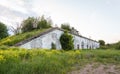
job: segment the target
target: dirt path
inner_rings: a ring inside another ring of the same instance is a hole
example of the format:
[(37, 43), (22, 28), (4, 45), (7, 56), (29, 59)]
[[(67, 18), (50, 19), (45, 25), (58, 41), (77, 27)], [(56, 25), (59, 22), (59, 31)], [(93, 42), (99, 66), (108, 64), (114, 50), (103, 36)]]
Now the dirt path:
[(120, 64), (119, 66), (117, 65), (107, 65), (99, 64), (95, 63), (97, 64), (89, 64), (87, 65), (83, 68), (79, 70), (70, 72), (67, 74), (120, 74)]

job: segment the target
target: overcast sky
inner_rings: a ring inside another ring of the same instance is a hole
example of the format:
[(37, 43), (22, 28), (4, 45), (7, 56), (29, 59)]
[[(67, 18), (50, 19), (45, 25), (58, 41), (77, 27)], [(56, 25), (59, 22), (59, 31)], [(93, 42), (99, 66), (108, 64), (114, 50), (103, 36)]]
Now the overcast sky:
[(4, 23), (9, 26), (10, 25), (15, 25), (16, 22), (20, 22), (19, 23), (24, 19), (30, 16), (34, 16), (36, 17), (40, 16), (44, 14), (47, 17), (51, 17), (52, 21), (53, 19), (53, 24), (57, 24), (59, 26), (63, 23), (68, 23), (72, 26), (76, 28), (82, 35), (89, 38), (89, 37), (95, 40), (99, 40), (100, 39), (105, 40), (106, 43), (113, 43), (119, 41), (120, 41), (120, 0), (0, 0), (0, 21)]

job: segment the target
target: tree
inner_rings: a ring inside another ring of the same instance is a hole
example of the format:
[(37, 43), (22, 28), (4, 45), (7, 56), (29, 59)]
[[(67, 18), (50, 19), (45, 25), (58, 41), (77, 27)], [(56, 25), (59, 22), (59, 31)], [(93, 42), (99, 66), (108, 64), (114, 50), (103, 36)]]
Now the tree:
[(52, 23), (51, 19), (45, 19), (43, 15), (40, 19), (38, 19), (37, 27), (38, 29), (49, 28), (51, 27)]
[(35, 20), (35, 18), (33, 17), (28, 17), (27, 19), (22, 22), (22, 30), (21, 28), (22, 32), (27, 32), (33, 30), (34, 30), (33, 23)]
[(21, 33), (21, 31), (22, 25), (18, 23), (17, 22), (14, 26), (10, 26), (9, 29), (10, 31), (16, 35)]
[(61, 28), (68, 31), (71, 31), (70, 25), (66, 23), (62, 24), (61, 23)]
[(26, 32), (31, 31), (35, 29), (43, 29), (50, 28), (52, 24), (52, 23), (51, 19), (45, 19), (43, 15), (42, 17), (38, 18), (30, 17), (23, 21), (22, 24), (22, 29), (21, 27), (22, 32)]
[(69, 34), (66, 32), (65, 32), (61, 35), (60, 40), (60, 41), (62, 48), (62, 49), (67, 50), (69, 50), (74, 49), (73, 40), (73, 36)]
[(105, 42), (106, 41), (102, 40), (97, 41), (100, 43), (100, 46), (105, 46)]
[(0, 23), (0, 39), (4, 38), (8, 36), (8, 33), (7, 26), (1, 22)]
[(115, 48), (118, 50), (120, 50), (120, 41), (115, 44)]

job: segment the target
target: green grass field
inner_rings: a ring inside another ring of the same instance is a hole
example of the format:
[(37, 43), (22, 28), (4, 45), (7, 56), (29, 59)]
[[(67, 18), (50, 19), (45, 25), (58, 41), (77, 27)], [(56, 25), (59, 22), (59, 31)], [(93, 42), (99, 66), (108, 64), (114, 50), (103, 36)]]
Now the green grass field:
[(118, 50), (73, 50), (69, 51), (59, 50), (53, 50), (37, 49), (33, 49), (29, 50), (18, 48), (10, 48), (7, 50), (0, 50), (0, 74), (65, 74), (70, 71), (76, 69), (78, 68), (76, 67), (81, 67), (89, 63), (100, 62), (98, 63), (107, 64), (116, 64), (120, 65), (120, 51)]

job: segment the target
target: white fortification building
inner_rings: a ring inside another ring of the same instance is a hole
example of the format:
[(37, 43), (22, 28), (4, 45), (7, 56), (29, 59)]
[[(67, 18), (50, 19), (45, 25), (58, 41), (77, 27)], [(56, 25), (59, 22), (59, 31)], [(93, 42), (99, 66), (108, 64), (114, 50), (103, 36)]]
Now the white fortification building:
[[(24, 48), (30, 49), (34, 48), (38, 48), (51, 49), (52, 45), (51, 47), (51, 44), (54, 43), (56, 47), (56, 49), (63, 49), (61, 47), (60, 40), (59, 40), (61, 36), (64, 32), (64, 30), (57, 27), (53, 27), (55, 28), (51, 28), (49, 29), (44, 32), (32, 37), (20, 42), (15, 45), (16, 46), (18, 46)], [(74, 29), (69, 33), (73, 36), (74, 44), (74, 49), (94, 49), (99, 48), (100, 44), (99, 46), (99, 42), (96, 41), (88, 38), (81, 35), (79, 35), (78, 31)]]

